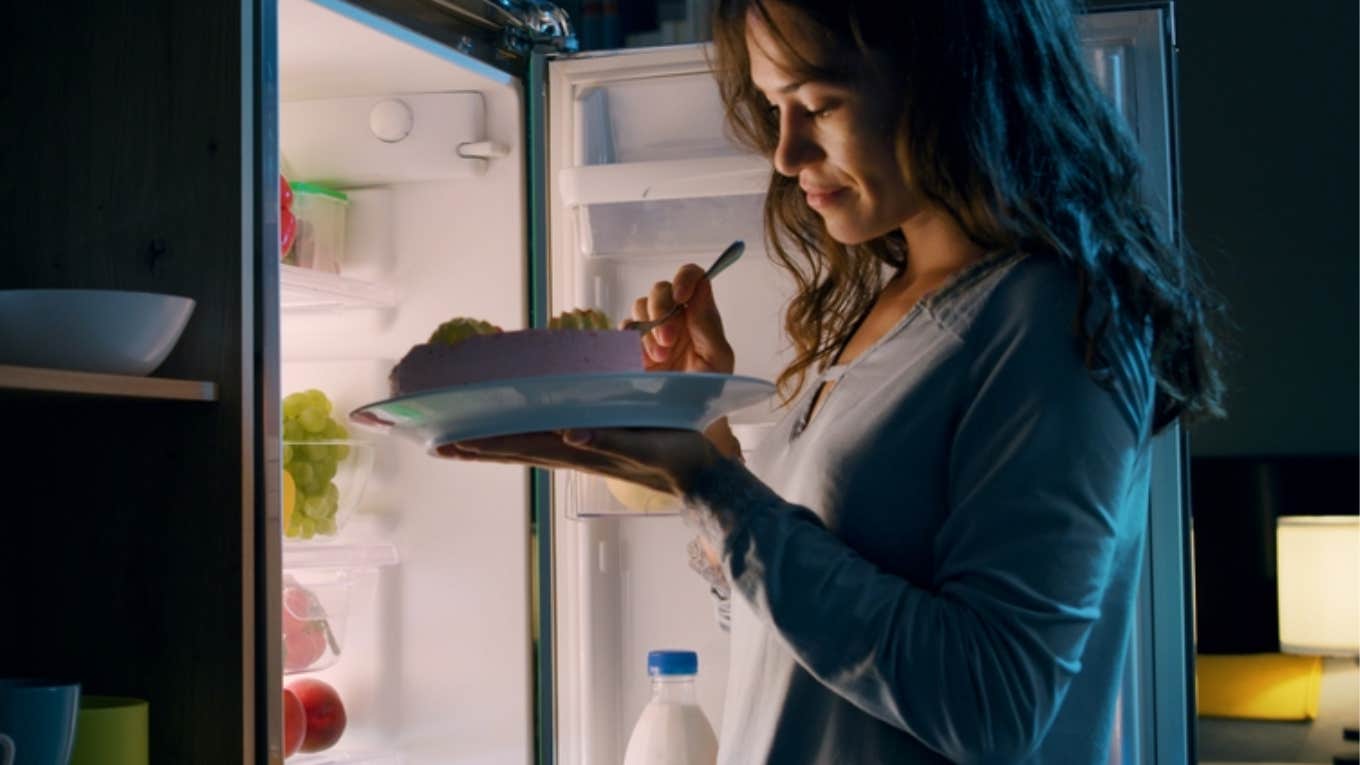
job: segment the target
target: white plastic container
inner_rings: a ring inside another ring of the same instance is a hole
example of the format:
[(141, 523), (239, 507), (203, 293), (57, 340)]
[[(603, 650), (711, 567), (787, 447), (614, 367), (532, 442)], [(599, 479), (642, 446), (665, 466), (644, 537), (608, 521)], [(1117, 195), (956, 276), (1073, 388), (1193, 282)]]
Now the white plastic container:
[(346, 244), (346, 222), (349, 199), (343, 192), (313, 183), (300, 182), (291, 184), (294, 196), (292, 211), (297, 220), (297, 233), (291, 254), (285, 259), (286, 263), (329, 273), (340, 273), (344, 259)]
[(624, 765), (712, 765), (716, 762), (717, 740), (713, 729), (698, 705), (695, 692), (695, 680), (697, 673), (697, 654), (690, 651), (651, 651), (648, 655), (648, 672), (652, 679), (652, 698), (643, 711), (630, 736), (624, 759)]

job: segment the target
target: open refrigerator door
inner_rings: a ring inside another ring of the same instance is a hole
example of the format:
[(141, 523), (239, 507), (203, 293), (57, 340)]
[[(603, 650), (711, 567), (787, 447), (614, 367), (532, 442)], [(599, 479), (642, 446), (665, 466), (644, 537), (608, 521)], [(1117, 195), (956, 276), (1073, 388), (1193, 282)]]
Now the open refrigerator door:
[(280, 166), (292, 188), (298, 235), (281, 268), (281, 391), (285, 396), (283, 549), (279, 576), (284, 585), (284, 688), (323, 682), (337, 694), (347, 719), (334, 745), (288, 757), (288, 763), (525, 763), (532, 759), (527, 487), (521, 470), (434, 460), (418, 445), (355, 428), (345, 415), (360, 405), (390, 397), (388, 373), (404, 352), (453, 315), (475, 316), (507, 328), (523, 326), (527, 312), (523, 93), (519, 79), (341, 0), (278, 0)]

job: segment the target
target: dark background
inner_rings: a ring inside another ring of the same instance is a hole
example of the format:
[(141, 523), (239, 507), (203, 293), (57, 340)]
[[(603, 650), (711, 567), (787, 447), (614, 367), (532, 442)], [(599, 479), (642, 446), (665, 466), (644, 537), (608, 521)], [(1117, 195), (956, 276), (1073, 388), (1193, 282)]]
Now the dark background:
[(1179, 4), (1181, 136), (1184, 228), (1227, 302), (1233, 329), (1223, 332), (1230, 354), (1226, 368), (1229, 418), (1190, 430), (1200, 651), (1211, 654), (1278, 651), (1274, 564), (1274, 517), (1280, 514), (1353, 514), (1357, 512), (1357, 402), (1360, 388), (1357, 283), (1360, 278), (1357, 177), (1357, 94), (1360, 90), (1356, 3), (1326, 0), (1281, 5), (1257, 0), (1229, 3), (1188, 0)]

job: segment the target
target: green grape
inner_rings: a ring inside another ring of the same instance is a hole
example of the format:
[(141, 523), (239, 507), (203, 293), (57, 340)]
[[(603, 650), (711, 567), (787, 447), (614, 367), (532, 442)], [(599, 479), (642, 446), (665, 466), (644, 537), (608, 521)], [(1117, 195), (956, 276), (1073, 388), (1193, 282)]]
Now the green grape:
[(293, 458), (293, 446), (285, 444), (283, 450), (282, 458), (284, 467), (285, 466), (289, 465)]
[(316, 530), (318, 534), (327, 535), (333, 535), (336, 531), (336, 525), (333, 518), (326, 518), (317, 521)]
[(314, 483), (315, 469), (311, 464), (299, 458), (292, 461), (289, 466), (289, 471), (292, 475), (295, 483), (299, 490), (307, 494), (314, 493), (306, 487)]
[(302, 539), (310, 539), (315, 535), (316, 529), (316, 521), (310, 518), (304, 518), (300, 521), (299, 534)]
[(284, 419), (296, 418), (300, 412), (306, 405), (306, 397), (302, 394), (298, 393), (294, 393), (284, 397), (282, 409)]
[(329, 483), (326, 488), (323, 497), (325, 503), (328, 510), (328, 516), (334, 516), (338, 508), (339, 492), (334, 483)]
[(295, 510), (290, 516), (284, 530), (286, 536), (295, 538), (300, 535), (302, 515)]
[(316, 434), (322, 432), (326, 425), (328, 415), (326, 411), (320, 408), (312, 407), (304, 410), (299, 417), (299, 421), (305, 431), (310, 434)]
[(326, 460), (313, 463), (313, 467), (318, 483), (328, 483), (335, 477), (337, 470), (337, 463), (330, 460)]
[(283, 438), (287, 441), (297, 441), (301, 440), (305, 434), (305, 431), (300, 423), (295, 421), (285, 421), (283, 428)]
[(323, 415), (329, 415), (332, 407), (332, 404), (322, 391), (315, 389), (310, 389), (305, 392), (309, 403), (313, 407), (321, 410)]
[(331, 452), (329, 446), (325, 445), (306, 445), (303, 449), (306, 453), (309, 460), (315, 462), (329, 460), (331, 456)]
[(325, 501), (323, 496), (309, 496), (302, 504), (303, 515), (307, 518), (312, 519), (327, 518), (327, 510)]
[(338, 460), (344, 460), (349, 456), (350, 448), (348, 444), (338, 444), (334, 446), (335, 455)]
[(332, 418), (328, 423), (324, 432), (327, 439), (334, 440), (340, 440), (348, 438), (348, 433), (345, 427), (340, 423)]

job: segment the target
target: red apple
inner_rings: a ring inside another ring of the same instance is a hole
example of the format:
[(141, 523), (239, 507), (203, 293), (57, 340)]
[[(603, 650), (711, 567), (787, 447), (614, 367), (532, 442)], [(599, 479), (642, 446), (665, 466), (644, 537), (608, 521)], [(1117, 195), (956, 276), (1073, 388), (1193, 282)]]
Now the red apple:
[(287, 687), (300, 699), (306, 714), (306, 730), (300, 751), (306, 753), (318, 752), (329, 748), (336, 743), (344, 731), (347, 721), (344, 707), (335, 689), (327, 683), (311, 678), (306, 678), (292, 682)]
[(327, 627), (320, 603), (311, 592), (298, 585), (285, 585), (283, 596), (283, 608), (282, 619), (284, 646), (283, 651), (283, 663), (286, 673), (304, 670), (321, 658), (327, 647)]
[(285, 758), (289, 757), (298, 752), (303, 742), (306, 730), (306, 713), (303, 705), (297, 695), (285, 687), (283, 691), (283, 713), (284, 723), (283, 754)]

